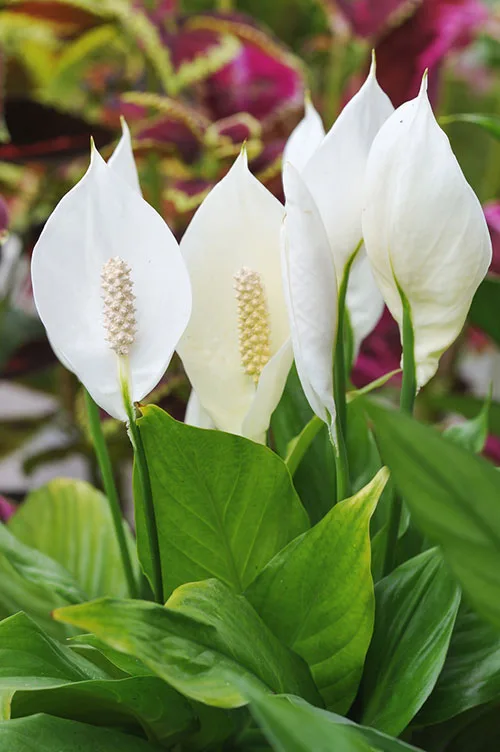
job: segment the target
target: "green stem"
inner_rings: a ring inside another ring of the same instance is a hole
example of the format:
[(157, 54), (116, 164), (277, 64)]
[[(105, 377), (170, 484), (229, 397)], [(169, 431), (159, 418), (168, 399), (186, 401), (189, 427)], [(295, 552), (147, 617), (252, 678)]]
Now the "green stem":
[[(402, 337), (403, 343), (403, 377), (400, 398), (400, 411), (411, 415), (413, 411), (417, 388), (414, 345), (414, 332), (412, 322), (410, 306), (403, 292), (400, 290), (403, 307)], [(394, 568), (396, 560), (397, 546), (402, 509), (402, 497), (396, 492), (393, 496), (389, 519), (384, 562), (384, 576), (388, 575)]]
[(85, 389), (85, 399), (91, 437), (98, 463), (106, 496), (108, 501), (117, 540), (121, 555), (123, 567), (128, 587), (129, 594), (131, 598), (137, 597), (137, 588), (129, 550), (125, 534), (124, 523), (120, 506), (111, 463), (103, 432), (99, 414), (99, 409), (89, 393)]
[(146, 455), (139, 426), (136, 420), (135, 409), (130, 397), (127, 376), (121, 371), (122, 394), (125, 408), (127, 413), (129, 434), (134, 451), (135, 466), (137, 470), (142, 499), (144, 506), (144, 516), (151, 560), (151, 584), (155, 601), (159, 603), (164, 602), (160, 551), (155, 511), (151, 483)]
[(220, 12), (229, 12), (233, 10), (234, 8), (233, 0), (216, 0), (216, 10)]
[(338, 294), (338, 309), (337, 332), (334, 356), (334, 398), (336, 409), (336, 416), (337, 450), (336, 454), (337, 464), (337, 501), (340, 501), (350, 494), (349, 468), (346, 445), (347, 427), (346, 376), (345, 347), (346, 297), (351, 267), (362, 244), (361, 240), (345, 267)]

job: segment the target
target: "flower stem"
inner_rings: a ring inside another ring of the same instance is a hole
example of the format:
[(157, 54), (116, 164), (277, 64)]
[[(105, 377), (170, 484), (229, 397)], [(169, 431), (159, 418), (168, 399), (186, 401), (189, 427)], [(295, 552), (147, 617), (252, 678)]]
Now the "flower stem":
[(136, 420), (136, 412), (130, 396), (127, 368), (126, 364), (120, 362), (120, 378), (125, 409), (127, 414), (129, 435), (134, 451), (135, 468), (137, 472), (144, 511), (144, 517), (151, 561), (151, 584), (154, 598), (157, 603), (164, 603), (161, 560), (157, 525), (150, 477), (146, 455), (139, 426)]
[(119, 547), (124, 571), (128, 587), (129, 594), (131, 598), (137, 597), (137, 584), (135, 580), (129, 549), (125, 535), (124, 522), (120, 506), (110, 458), (103, 432), (98, 407), (88, 392), (84, 390), (90, 432), (94, 449), (97, 459), (106, 496), (108, 501), (117, 540)]
[[(417, 388), (414, 345), (414, 333), (410, 307), (404, 293), (400, 290), (403, 307), (402, 337), (403, 343), (403, 377), (400, 398), (400, 411), (411, 415), (413, 411)], [(383, 572), (385, 577), (395, 568), (396, 556), (402, 508), (402, 498), (397, 492), (393, 495), (389, 518)]]
[(336, 453), (337, 467), (337, 502), (347, 497), (350, 492), (350, 485), (348, 461), (346, 445), (347, 425), (346, 376), (345, 342), (346, 298), (350, 271), (355, 258), (362, 244), (361, 240), (346, 265), (338, 293), (338, 313), (337, 332), (334, 356), (334, 398), (336, 409), (336, 433), (337, 449)]

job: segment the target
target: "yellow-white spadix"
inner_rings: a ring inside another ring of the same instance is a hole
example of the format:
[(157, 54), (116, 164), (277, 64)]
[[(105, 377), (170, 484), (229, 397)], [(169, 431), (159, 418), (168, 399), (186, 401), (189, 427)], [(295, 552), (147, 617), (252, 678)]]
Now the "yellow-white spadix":
[(418, 387), (422, 386), (434, 375), (441, 355), (457, 337), (463, 327), (474, 293), (487, 271), (491, 258), (491, 242), (481, 205), (465, 177), (452, 151), (447, 137), (437, 123), (427, 96), (427, 78), (425, 75), (417, 98), (401, 106), (386, 122), (375, 139), (368, 162), (364, 191), (363, 234), (367, 251), (378, 285), (391, 312), (401, 328), (403, 316), (402, 293), (409, 303), (415, 339), (414, 349)]
[(164, 373), (189, 319), (191, 307), (191, 292), (189, 278), (176, 241), (165, 222), (141, 196), (127, 127), (124, 122), (122, 139), (108, 165), (93, 146), (89, 169), (77, 185), (61, 200), (48, 220), (33, 252), (32, 278), (35, 303), (54, 349), (63, 364), (76, 374), (96, 402), (113, 417), (126, 421), (127, 415), (123, 393), (127, 391), (131, 401), (139, 401), (154, 388)]

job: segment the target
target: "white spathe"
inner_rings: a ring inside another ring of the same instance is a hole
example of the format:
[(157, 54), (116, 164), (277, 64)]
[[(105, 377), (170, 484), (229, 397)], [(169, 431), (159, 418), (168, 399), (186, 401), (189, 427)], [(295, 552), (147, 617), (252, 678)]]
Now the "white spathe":
[(298, 169), (316, 204), (328, 238), (336, 269), (338, 286), (342, 281), (347, 265), (358, 247), (358, 252), (350, 273), (347, 302), (356, 353), (364, 338), (373, 330), (383, 312), (383, 300), (375, 282), (363, 246), (359, 247), (362, 240), (361, 218), (363, 189), (367, 160), (374, 139), (380, 128), (395, 109), (377, 82), (374, 59), (367, 80), (344, 108), (326, 136), (321, 139), (318, 124), (320, 117), (311, 103), (307, 103), (305, 117), (291, 135), (285, 149), (285, 158)]
[(298, 374), (308, 402), (317, 416), (330, 426), (332, 432), (335, 415), (335, 406), (333, 396), (333, 353), (337, 328), (337, 278), (329, 241), (315, 202), (296, 168), (288, 162), (284, 169), (284, 183), (287, 200), (285, 221), (283, 227), (283, 275), (285, 295), (291, 327), (293, 350)]
[(287, 141), (283, 153), (283, 165), (290, 163), (294, 166), (297, 171), (302, 172), (309, 161), (322, 142), (325, 136), (325, 132), (322, 120), (320, 115), (315, 108), (309, 96), (307, 96), (305, 102), (305, 112), (304, 117), (292, 132)]
[[(262, 442), (269, 425), (271, 414), (279, 402), (292, 361), (289, 327), (281, 280), (280, 231), (284, 213), (283, 206), (249, 171), (244, 150), (225, 177), (213, 188), (196, 213), (181, 241), (181, 250), (189, 271), (193, 292), (193, 309), (191, 319), (178, 349), (188, 376), (202, 406), (219, 429), (242, 435)], [(234, 287), (235, 277), (244, 268), (260, 275), (266, 301), (269, 325), (269, 358), (257, 382), (244, 370), (240, 349), (240, 332), (238, 326), (238, 303)]]
[(105, 340), (101, 278), (103, 265), (117, 255), (130, 267), (134, 293), (137, 333), (123, 370), (128, 372), (130, 397), (138, 402), (154, 388), (164, 373), (189, 319), (191, 307), (191, 294), (189, 278), (175, 238), (159, 214), (141, 198), (132, 179), (133, 160), (128, 132), (125, 128), (113, 166), (107, 165), (96, 150), (92, 149), (90, 168), (78, 184), (61, 200), (48, 220), (33, 252), (32, 265), (33, 292), (37, 309), (58, 357), (76, 374), (98, 404), (112, 416), (122, 420), (127, 418), (121, 391), (118, 359)]
[(282, 238), (284, 258), (284, 280), (291, 325), (294, 354), (302, 387), (313, 411), (330, 426), (335, 415), (332, 374), (334, 345), (337, 333), (338, 291), (349, 266), (350, 270), (346, 299), (356, 354), (362, 340), (373, 330), (383, 311), (383, 299), (374, 279), (362, 242), (362, 190), (368, 156), (374, 137), (394, 108), (377, 83), (374, 60), (368, 77), (361, 89), (345, 107), (325, 138), (320, 116), (310, 102), (306, 102), (305, 117), (290, 136), (284, 151), (284, 182), (286, 219)]
[(435, 120), (427, 94), (427, 79), (425, 75), (417, 98), (401, 106), (383, 126), (375, 140), (369, 157), (364, 195), (363, 230), (367, 251), (377, 281), (389, 309), (402, 329), (402, 304), (398, 286), (405, 295), (410, 305), (415, 338), (415, 351), (418, 387), (423, 386), (436, 372), (440, 356), (456, 338), (462, 329), (475, 291), (487, 272), (491, 259), (491, 242), (481, 205), (465, 178), (451, 148), (447, 137)]
[(207, 429), (214, 429), (215, 425), (210, 417), (203, 408), (195, 391), (192, 388), (186, 407), (184, 423), (192, 426)]

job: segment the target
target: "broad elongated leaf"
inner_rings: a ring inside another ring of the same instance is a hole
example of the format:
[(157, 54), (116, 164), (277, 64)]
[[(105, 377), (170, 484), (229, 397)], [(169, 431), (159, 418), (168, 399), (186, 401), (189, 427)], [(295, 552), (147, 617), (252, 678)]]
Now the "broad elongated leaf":
[[(329, 511), (335, 502), (336, 490), (335, 464), (327, 428), (325, 424), (311, 442), (294, 473), (294, 484), (312, 522), (317, 522)], [(304, 395), (295, 367), (293, 365), (282, 398), (272, 417), (271, 426), (273, 440), (277, 451), (283, 457), (287, 456), (290, 444), (301, 432), (314, 415)]]
[(251, 697), (251, 711), (273, 748), (277, 752), (309, 752), (313, 750), (317, 752), (372, 752), (372, 748), (347, 725), (335, 724), (316, 717), (311, 713), (308, 707), (293, 704), (285, 697), (253, 693)]
[(374, 422), (376, 435), (384, 460), (390, 468), (394, 481), (410, 509), (414, 521), (429, 538), (440, 545), (447, 561), (463, 588), (464, 594), (477, 611), (499, 628), (500, 626), (500, 475), (496, 469), (482, 458), (475, 456), (441, 436), (432, 428), (423, 425), (405, 415), (386, 411), (370, 403), (367, 409)]
[(9, 706), (4, 716), (20, 717), (41, 712), (100, 725), (117, 726), (140, 733), (141, 727), (149, 737), (164, 741), (171, 741), (194, 722), (194, 715), (187, 701), (157, 676), (139, 676), (117, 680), (109, 677), (108, 673), (67, 647), (52, 639), (24, 614), (20, 613), (0, 623), (0, 694), (8, 699)]
[(376, 613), (374, 633), (366, 661), (362, 690), (363, 708), (362, 723), (390, 734), (400, 735), (432, 691), (444, 662), (460, 601), (460, 591), (444, 565), (438, 549), (431, 549), (404, 563), (376, 585)]
[(433, 691), (416, 718), (417, 724), (426, 725), (442, 722), (472, 708), (500, 699), (500, 632), (486, 623), (463, 604), (459, 611), (444, 666)]
[(371, 729), (359, 726), (333, 713), (314, 707), (300, 698), (289, 696), (273, 696), (257, 692), (254, 688), (248, 688), (251, 711), (275, 750), (281, 752), (363, 752), (378, 750), (382, 752), (419, 752), (416, 748)]
[[(30, 494), (9, 523), (9, 528), (18, 540), (52, 558), (72, 574), (84, 592), (91, 598), (105, 595), (125, 597), (128, 592), (119, 549), (108, 503), (104, 495), (86, 482), (69, 479), (56, 479)], [(127, 529), (130, 550), (133, 551), (133, 540)]]
[(26, 610), (53, 635), (63, 637), (68, 634), (68, 628), (54, 623), (50, 617), (51, 611), (58, 606), (85, 601), (87, 597), (70, 573), (54, 560), (17, 540), (5, 525), (0, 524), (0, 612), (4, 615), (13, 614), (21, 610)]
[(374, 608), (373, 585), (370, 568), (369, 522), (374, 508), (387, 480), (388, 472), (382, 469), (372, 482), (353, 497), (337, 504), (314, 528), (292, 543), (273, 559), (247, 591), (247, 596), (270, 629), (286, 644), (306, 660), (327, 707), (343, 712), (348, 709), (356, 693), (373, 628)]
[(418, 752), (417, 748), (398, 739), (394, 738), (372, 728), (356, 724), (349, 719), (332, 712), (311, 705), (301, 698), (288, 696), (288, 698), (292, 704), (307, 708), (311, 717), (317, 722), (332, 724), (348, 725), (351, 730), (361, 737), (373, 747), (382, 752)]
[(53, 688), (34, 691), (17, 691), (12, 699), (11, 714), (13, 718), (42, 713), (84, 722), (99, 726), (116, 727), (136, 733), (144, 733), (149, 738), (165, 744), (172, 744), (183, 733), (196, 727), (196, 720), (193, 712), (186, 699), (157, 676), (151, 676), (77, 682)]
[(100, 652), (104, 657), (123, 673), (132, 676), (150, 676), (155, 673), (148, 668), (138, 659), (132, 656), (116, 650), (93, 634), (82, 634), (71, 638), (71, 646), (80, 654), (87, 658), (86, 652), (91, 651), (90, 656), (95, 649)]
[(213, 579), (205, 582), (188, 584), (177, 589), (165, 607), (147, 602), (104, 599), (73, 607), (59, 609), (54, 613), (55, 618), (91, 631), (101, 640), (120, 651), (136, 657), (155, 673), (188, 697), (219, 707), (236, 707), (246, 703), (236, 683), (242, 677), (262, 688), (276, 692), (288, 691), (319, 701), (318, 695), (305, 663), (281, 644), (267, 628), (243, 596), (238, 596), (226, 586)]
[(21, 689), (28, 687), (33, 689), (59, 686), (71, 682), (108, 678), (106, 674), (67, 647), (54, 640), (44, 633), (37, 624), (24, 614), (19, 613), (0, 622), (0, 689)]
[[(240, 437), (216, 431), (202, 430), (177, 422), (156, 406), (144, 407), (144, 417), (138, 421), (148, 460), (159, 538), (165, 596), (182, 584), (215, 576), (238, 592), (246, 588), (266, 563), (292, 539), (309, 527), (307, 517), (294, 489), (286, 466), (274, 453), (264, 447)], [(149, 548), (145, 539), (142, 506), (137, 514), (138, 541), (142, 559), (147, 562)]]
[(161, 752), (162, 747), (139, 738), (113, 730), (97, 727), (79, 722), (58, 718), (48, 715), (41, 714), (0, 723), (0, 749), (10, 752), (66, 752), (116, 752)]

